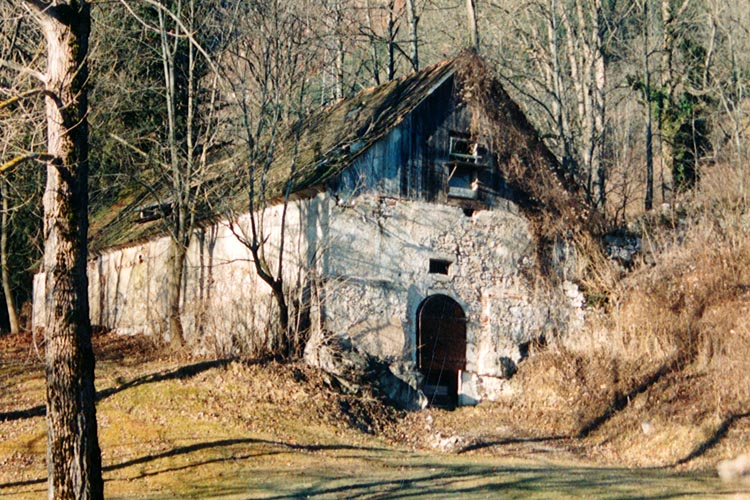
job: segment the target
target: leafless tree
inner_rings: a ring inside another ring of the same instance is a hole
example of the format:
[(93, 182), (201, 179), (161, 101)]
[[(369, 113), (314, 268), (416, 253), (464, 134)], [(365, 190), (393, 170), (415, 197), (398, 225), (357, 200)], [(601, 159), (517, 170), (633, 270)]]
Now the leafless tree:
[(380, 71), (381, 63), (380, 47), (386, 47), (385, 59), (386, 79), (391, 80), (395, 78), (396, 68), (397, 42), (396, 38), (399, 30), (399, 15), (396, 0), (366, 0), (365, 8), (366, 32), (370, 45), (370, 49), (373, 71), (373, 77), (375, 84), (381, 84)]
[(419, 47), (420, 43), (418, 27), (420, 18), (417, 5), (417, 0), (406, 0), (406, 6), (407, 18), (409, 26), (409, 35), (410, 57), (412, 68), (415, 72), (419, 70)]
[(42, 159), (47, 163), (47, 185), (44, 197), (44, 221), (45, 249), (43, 267), (45, 274), (45, 329), (47, 392), (48, 493), (50, 498), (103, 498), (103, 487), (96, 419), (94, 375), (94, 356), (91, 343), (86, 270), (87, 249), (88, 161), (87, 89), (88, 83), (87, 54), (91, 26), (90, 5), (84, 0), (46, 2), (39, 0), (19, 0), (11, 3), (17, 16), (29, 15), (43, 32), (47, 47), (46, 70), (41, 70), (28, 66), (20, 67), (12, 60), (3, 60), (0, 65), (37, 78), (36, 89), (25, 96), (43, 95), (46, 102), (47, 150), (40, 153), (29, 153), (4, 163), (3, 169), (19, 165), (23, 161)]
[[(719, 0), (710, 0), (707, 4), (708, 13), (722, 43), (719, 49), (725, 57), (718, 57), (711, 87), (721, 107), (720, 119), (716, 120), (718, 127), (733, 147), (733, 162), (739, 182), (738, 190), (741, 201), (746, 203), (746, 173), (747, 149), (745, 145), (750, 127), (747, 116), (748, 88), (750, 84), (750, 19), (750, 3), (746, 0), (735, 3), (729, 3)], [(723, 138), (713, 149), (721, 150)]]
[[(289, 284), (285, 282), (285, 246), (286, 216), (297, 165), (296, 147), (300, 131), (289, 134), (290, 125), (299, 119), (308, 107), (310, 82), (326, 63), (318, 58), (326, 46), (310, 32), (309, 20), (299, 15), (299, 9), (304, 9), (306, 5), (291, 5), (272, 1), (251, 5), (237, 4), (238, 15), (255, 28), (235, 37), (235, 42), (224, 61), (226, 74), (241, 111), (239, 131), (241, 138), (240, 157), (246, 166), (246, 180), (248, 187), (249, 228), (242, 227), (232, 221), (231, 228), (240, 241), (249, 249), (257, 275), (270, 287), (278, 309), (278, 330), (268, 346), (274, 353), (288, 356), (299, 355), (304, 346), (297, 323), (290, 320), (291, 309), (298, 309), (299, 304), (289, 303)], [(265, 221), (266, 209), (275, 204), (281, 206), (281, 222), (270, 230)], [(280, 161), (279, 154), (282, 145), (291, 153), (284, 156), (290, 163), (284, 166), (284, 175), (279, 178), (279, 172), (270, 168)], [(271, 239), (279, 246), (271, 252), (268, 247)]]
[(592, 203), (603, 206), (606, 196), (606, 163), (603, 158), (603, 147), (606, 142), (606, 117), (607, 69), (604, 56), (605, 40), (604, 12), (601, 0), (586, 1), (578, 0), (543, 0), (517, 5), (510, 1), (503, 11), (511, 19), (512, 30), (508, 36), (516, 37), (518, 41), (505, 39), (504, 43), (522, 44), (525, 48), (508, 54), (520, 58), (516, 60), (505, 59), (513, 74), (511, 81), (519, 81), (517, 88), (542, 109), (545, 128), (552, 131), (564, 168), (578, 177)]
[[(156, 179), (140, 178), (136, 180), (148, 188), (162, 217), (171, 242), (167, 270), (168, 324), (171, 346), (181, 348), (185, 342), (181, 316), (183, 280), (187, 253), (202, 204), (205, 206), (207, 185), (211, 177), (214, 158), (211, 153), (218, 140), (219, 100), (219, 74), (211, 56), (202, 45), (209, 35), (205, 31), (210, 24), (207, 19), (217, 9), (216, 5), (189, 0), (175, 4), (152, 0), (144, 0), (143, 4), (150, 9), (155, 20), (150, 20), (136, 11), (135, 4), (123, 0), (123, 4), (132, 16), (138, 19), (143, 29), (158, 35), (158, 47), (151, 47), (157, 55), (162, 69), (161, 92), (166, 113), (165, 131), (153, 130), (148, 132), (161, 137), (163, 148), (157, 148), (156, 157), (153, 163)], [(129, 150), (150, 160), (154, 160), (149, 153), (120, 137), (115, 137)]]

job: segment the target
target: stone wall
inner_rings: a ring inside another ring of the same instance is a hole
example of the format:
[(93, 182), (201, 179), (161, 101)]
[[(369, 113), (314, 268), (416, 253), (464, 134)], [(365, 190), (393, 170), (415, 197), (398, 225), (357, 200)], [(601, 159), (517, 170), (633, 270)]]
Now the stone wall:
[[(311, 306), (314, 331), (305, 355), (310, 363), (319, 364), (318, 350), (332, 336), (344, 337), (359, 350), (387, 363), (393, 373), (413, 386), (417, 386), (417, 316), (420, 305), (431, 295), (440, 294), (453, 298), (465, 312), (467, 338), (466, 369), (461, 378), (460, 399), (463, 404), (497, 397), (504, 391), (504, 380), (513, 373), (526, 343), (542, 337), (564, 333), (580, 324), (580, 292), (569, 280), (555, 285), (538, 274), (537, 251), (529, 223), (512, 202), (494, 209), (469, 212), (457, 207), (364, 194), (341, 204), (323, 193), (311, 199), (289, 204), (285, 237), (285, 280), (292, 295), (302, 293)], [(268, 340), (269, 323), (273, 322), (275, 305), (268, 286), (256, 276), (250, 253), (225, 222), (196, 231), (188, 254), (183, 297), (183, 324), (187, 342), (218, 353), (254, 352)], [(141, 333), (168, 338), (166, 276), (169, 240), (164, 238), (105, 253), (88, 264), (92, 323), (125, 334)], [(279, 250), (281, 207), (272, 207), (264, 213), (268, 260), (275, 266)], [(34, 324), (44, 324), (43, 275), (35, 278)], [(447, 264), (447, 274), (430, 272), (430, 258)], [(238, 227), (248, 229), (248, 215), (239, 218)], [(557, 265), (573, 268), (563, 259)]]
[[(521, 346), (542, 336), (564, 333), (576, 323), (579, 303), (575, 285), (569, 282), (556, 288), (537, 273), (535, 242), (528, 222), (510, 201), (500, 208), (469, 213), (457, 207), (363, 195), (343, 206), (335, 206), (330, 214), (329, 249), (325, 258), (326, 297), (324, 301), (325, 328), (330, 334), (345, 335), (356, 345), (370, 354), (392, 363), (394, 371), (405, 372), (416, 370), (417, 310), (426, 298), (435, 294), (447, 295), (460, 304), (466, 314), (467, 324), (466, 372), (463, 376), (462, 403), (497, 397), (502, 390), (502, 380), (511, 374), (522, 355)], [(430, 272), (430, 258), (450, 262), (447, 275)], [(308, 352), (313, 352), (315, 343), (325, 339), (315, 339)]]

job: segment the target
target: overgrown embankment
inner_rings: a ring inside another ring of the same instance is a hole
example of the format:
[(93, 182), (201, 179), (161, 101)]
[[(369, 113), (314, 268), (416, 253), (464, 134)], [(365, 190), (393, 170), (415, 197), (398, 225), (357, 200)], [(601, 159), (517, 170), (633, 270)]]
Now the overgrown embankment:
[(679, 204), (641, 218), (634, 225), (642, 237), (643, 255), (630, 272), (603, 261), (595, 262), (591, 272), (591, 296), (599, 306), (589, 308), (586, 329), (575, 337), (560, 339), (541, 348), (522, 365), (512, 384), (514, 396), (499, 404), (518, 417), (516, 425), (538, 436), (566, 436), (578, 438), (575, 445), (587, 448), (586, 454), (609, 462), (633, 465), (669, 465), (712, 466), (717, 460), (750, 450), (750, 331), (747, 320), (750, 303), (750, 218), (740, 198), (726, 195), (732, 190), (705, 190), (684, 198)]

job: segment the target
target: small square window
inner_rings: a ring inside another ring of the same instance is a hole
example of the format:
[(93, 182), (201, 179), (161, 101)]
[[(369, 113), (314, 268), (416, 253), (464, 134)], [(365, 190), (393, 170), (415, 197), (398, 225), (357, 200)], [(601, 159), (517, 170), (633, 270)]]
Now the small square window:
[(450, 267), (452, 262), (448, 260), (438, 259), (429, 259), (429, 274), (437, 274), (448, 275)]
[(455, 164), (449, 165), (450, 169), (448, 181), (448, 195), (452, 197), (474, 199), (478, 199), (480, 185), (477, 168), (473, 165)]

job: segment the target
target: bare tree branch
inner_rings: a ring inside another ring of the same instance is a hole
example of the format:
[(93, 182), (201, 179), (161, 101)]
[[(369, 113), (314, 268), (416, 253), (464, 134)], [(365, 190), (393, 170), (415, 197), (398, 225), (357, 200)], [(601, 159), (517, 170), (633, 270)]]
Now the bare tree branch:
[[(189, 41), (203, 57), (215, 75), (221, 75), (219, 69), (215, 64), (212, 58), (196, 39), (193, 35), (192, 31), (187, 28), (180, 18), (160, 2), (156, 0), (140, 0), (157, 9), (167, 15), (184, 34), (183, 36), (189, 40)], [(160, 32), (159, 28), (151, 26), (135, 13), (127, 0), (119, 0), (132, 16), (139, 21), (142, 25), (148, 29)]]
[(11, 70), (16, 71), (21, 75), (27, 74), (33, 77), (45, 85), (47, 82), (47, 76), (44, 74), (38, 71), (26, 66), (20, 65), (12, 61), (0, 59), (0, 67), (6, 67)]
[(53, 160), (54, 156), (47, 153), (34, 153), (15, 157), (14, 158), (1, 164), (0, 165), (0, 175), (4, 175), (11, 170), (19, 165), (28, 161), (35, 160), (42, 162), (47, 162)]

